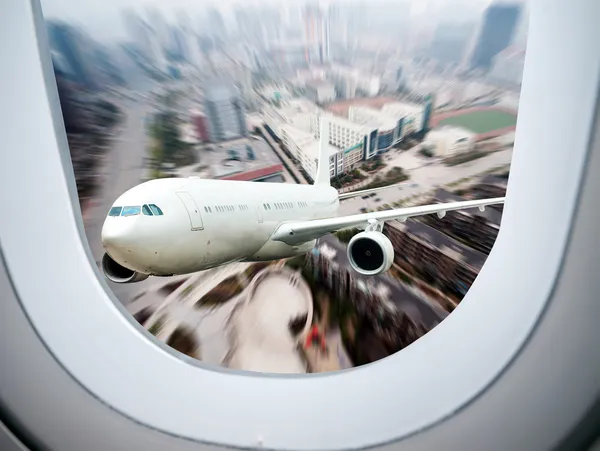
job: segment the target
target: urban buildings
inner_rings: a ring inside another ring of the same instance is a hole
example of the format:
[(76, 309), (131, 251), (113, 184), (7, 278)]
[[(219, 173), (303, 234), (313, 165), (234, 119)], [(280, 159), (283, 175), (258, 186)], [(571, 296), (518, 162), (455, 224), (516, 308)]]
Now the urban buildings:
[(525, 58), (525, 51), (513, 47), (509, 47), (501, 52), (492, 59), (492, 66), (489, 74), (491, 78), (515, 86), (520, 85), (522, 80)]
[(377, 95), (381, 88), (381, 77), (374, 75), (370, 75), (358, 69), (337, 64), (333, 64), (328, 70), (327, 76), (335, 83), (336, 89), (340, 97), (344, 99), (351, 99), (360, 96), (372, 97)]
[[(499, 230), (502, 216), (501, 212), (493, 208), (486, 208), (483, 213), (476, 209), (468, 210), (448, 212), (445, 217), (441, 219), (436, 215), (427, 215), (420, 219), (420, 221), (447, 235), (453, 237), (477, 251), (489, 254), (497, 237)], [(440, 188), (435, 193), (432, 200), (435, 203), (456, 202), (463, 201), (464, 198)]]
[(47, 28), (50, 46), (52, 50), (53, 62), (61, 74), (71, 81), (88, 88), (93, 88), (97, 86), (97, 74), (94, 66), (93, 53), (93, 46), (91, 46), (91, 40), (76, 28), (65, 23), (52, 21), (48, 24)]
[(521, 11), (521, 6), (514, 4), (492, 4), (486, 11), (484, 15), (483, 23), (471, 60), (471, 67), (481, 69), (486, 71), (490, 69), (494, 57), (499, 53), (509, 46), (513, 39), (519, 19)]
[(164, 47), (160, 40), (161, 35), (154, 30), (151, 25), (136, 13), (132, 11), (124, 11), (124, 17), (125, 23), (130, 39), (136, 50), (154, 69), (161, 73), (166, 73), (167, 69), (167, 60), (165, 54)]
[(317, 104), (322, 104), (330, 102), (336, 99), (336, 93), (334, 85), (325, 81), (321, 80), (313, 80), (305, 83), (306, 96), (310, 99)]
[(330, 35), (329, 21), (327, 16), (317, 3), (306, 4), (303, 14), (303, 18), (305, 30), (305, 40), (306, 44), (305, 53), (306, 64), (317, 63), (322, 64), (329, 61), (330, 53)]
[(330, 158), (330, 173), (332, 177), (348, 171), (356, 167), (361, 161), (370, 159), (381, 153), (388, 151), (406, 137), (420, 132), (428, 126), (432, 99), (425, 105), (408, 104), (399, 102), (388, 102), (380, 109), (359, 105), (350, 105), (347, 118), (326, 112), (307, 100), (294, 99), (278, 102), (279, 107), (272, 102), (268, 105), (263, 106), (262, 115), (267, 126), (282, 142), (301, 164), (310, 177), (316, 172), (315, 160), (320, 136), (320, 122), (323, 117), (327, 117), (329, 124), (329, 145), (333, 146)]
[(246, 124), (244, 103), (240, 93), (233, 83), (221, 82), (214, 81), (207, 84), (205, 89), (204, 106), (204, 114), (206, 118), (206, 128), (208, 141), (214, 143), (247, 136), (248, 132)]
[(426, 139), (423, 144), (423, 147), (429, 149), (436, 157), (447, 157), (458, 153), (467, 152), (473, 149), (475, 142), (476, 135), (468, 130), (458, 127), (444, 126), (428, 132)]
[(471, 40), (475, 32), (475, 23), (464, 23), (454, 22), (452, 23), (441, 23), (436, 30), (428, 52), (430, 57), (442, 63), (460, 65), (463, 61)]

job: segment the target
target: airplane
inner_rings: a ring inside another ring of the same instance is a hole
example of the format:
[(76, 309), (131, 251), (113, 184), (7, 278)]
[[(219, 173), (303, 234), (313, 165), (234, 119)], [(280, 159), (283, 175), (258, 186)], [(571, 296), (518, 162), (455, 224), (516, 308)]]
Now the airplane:
[(386, 187), (340, 194), (330, 183), (327, 150), (329, 128), (327, 118), (321, 121), (321, 135), (316, 176), (312, 185), (279, 184), (201, 179), (197, 177), (156, 179), (145, 182), (127, 191), (116, 200), (105, 219), (101, 233), (102, 244), (105, 250), (101, 265), (105, 277), (114, 283), (130, 283), (142, 281), (151, 276), (165, 277), (192, 273), (235, 262), (258, 262), (289, 258), (307, 253), (316, 246), (317, 239), (329, 233), (351, 228), (362, 230), (351, 239), (347, 248), (350, 263), (354, 270), (363, 275), (376, 275), (388, 271), (394, 260), (394, 250), (391, 242), (382, 232), (385, 221), (397, 220), (404, 221), (410, 217), (436, 213), (441, 219), (447, 211), (477, 208), (483, 211), (486, 206), (504, 203), (504, 197), (394, 209), (339, 217), (337, 211), (341, 200), (388, 188)]

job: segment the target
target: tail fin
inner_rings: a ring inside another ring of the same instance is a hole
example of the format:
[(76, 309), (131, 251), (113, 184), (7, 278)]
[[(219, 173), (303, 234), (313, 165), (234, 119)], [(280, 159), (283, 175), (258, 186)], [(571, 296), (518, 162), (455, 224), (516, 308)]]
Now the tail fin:
[(320, 123), (320, 136), (318, 154), (317, 172), (314, 180), (314, 184), (325, 185), (330, 185), (329, 158), (329, 119), (325, 116), (321, 116)]

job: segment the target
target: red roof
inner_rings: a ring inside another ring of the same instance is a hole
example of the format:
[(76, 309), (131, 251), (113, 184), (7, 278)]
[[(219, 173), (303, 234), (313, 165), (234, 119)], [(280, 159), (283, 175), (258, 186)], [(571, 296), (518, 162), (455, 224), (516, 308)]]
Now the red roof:
[(280, 164), (276, 164), (274, 165), (265, 167), (254, 170), (249, 171), (228, 176), (222, 178), (222, 180), (243, 181), (250, 181), (263, 178), (283, 172), (283, 166)]

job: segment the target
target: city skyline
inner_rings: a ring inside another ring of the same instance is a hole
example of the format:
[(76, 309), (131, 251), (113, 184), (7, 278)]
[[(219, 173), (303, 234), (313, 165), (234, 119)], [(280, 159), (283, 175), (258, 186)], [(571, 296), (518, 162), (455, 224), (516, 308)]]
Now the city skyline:
[[(73, 0), (42, 0), (41, 5), (46, 20), (65, 20), (83, 27), (97, 39), (111, 41), (121, 41), (128, 38), (126, 28), (122, 17), (124, 10), (133, 10), (144, 15), (150, 10), (159, 10), (168, 22), (175, 22), (181, 13), (187, 14), (192, 23), (198, 24), (208, 10), (214, 7), (223, 14), (228, 28), (235, 27), (234, 9), (241, 7), (265, 6), (281, 9), (300, 9), (304, 4), (314, 3), (297, 0), (286, 0), (282, 2), (264, 1), (255, 1), (250, 4), (246, 3), (241, 3), (237, 0), (225, 0), (217, 3), (211, 0), (172, 0), (167, 6), (163, 3), (157, 1), (139, 0), (109, 0), (101, 2), (85, 3), (80, 3)], [(527, 0), (383, 0), (375, 3), (388, 5), (412, 3), (411, 8), (411, 16), (418, 18), (429, 11), (454, 5), (458, 8), (463, 6), (467, 3), (474, 4), (476, 10), (482, 10), (493, 3), (511, 3), (526, 4)], [(326, 2), (318, 2), (323, 7), (331, 4), (354, 5), (352, 4), (373, 5), (359, 0), (337, 0)]]

